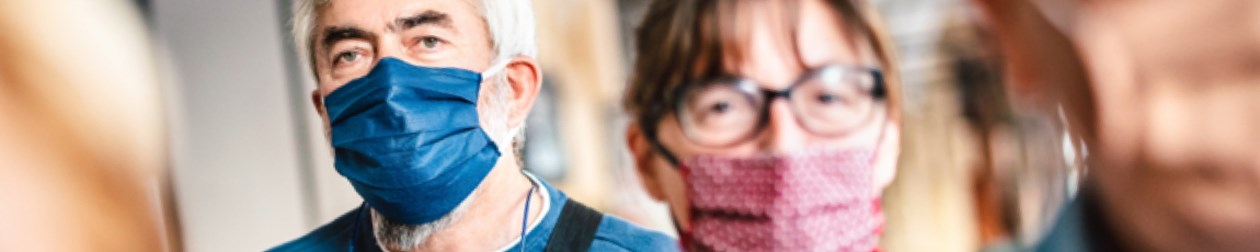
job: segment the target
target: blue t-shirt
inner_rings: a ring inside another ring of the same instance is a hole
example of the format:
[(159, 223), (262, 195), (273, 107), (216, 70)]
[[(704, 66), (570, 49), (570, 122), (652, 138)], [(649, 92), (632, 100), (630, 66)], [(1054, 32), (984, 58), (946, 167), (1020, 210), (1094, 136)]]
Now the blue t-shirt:
[[(370, 213), (365, 206), (361, 206), (299, 238), (268, 250), (269, 251), (381, 251), (375, 241), (371, 227)], [(604, 214), (589, 251), (679, 251), (678, 242), (673, 238), (659, 232), (642, 228), (617, 217)], [(535, 180), (550, 194), (549, 209), (538, 224), (526, 233), (523, 245), (527, 251), (544, 251), (567, 200), (567, 196), (541, 180)], [(518, 251), (523, 244), (519, 242), (511, 247), (507, 251)]]

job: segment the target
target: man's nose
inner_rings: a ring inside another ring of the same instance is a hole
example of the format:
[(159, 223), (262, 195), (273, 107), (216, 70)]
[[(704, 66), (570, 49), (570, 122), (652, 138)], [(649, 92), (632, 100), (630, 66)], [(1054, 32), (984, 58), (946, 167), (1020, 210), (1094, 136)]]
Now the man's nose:
[(776, 153), (793, 153), (801, 150), (807, 145), (808, 133), (798, 122), (795, 114), (792, 110), (787, 101), (782, 99), (775, 99), (771, 101), (766, 125), (760, 137), (758, 137), (759, 148), (761, 152)]
[(381, 36), (380, 40), (376, 42), (375, 48), (376, 60), (377, 64), (382, 59), (388, 58), (392, 57), (414, 65), (417, 64), (407, 54), (405, 46), (399, 43), (396, 43), (397, 39), (394, 36), (386, 34)]

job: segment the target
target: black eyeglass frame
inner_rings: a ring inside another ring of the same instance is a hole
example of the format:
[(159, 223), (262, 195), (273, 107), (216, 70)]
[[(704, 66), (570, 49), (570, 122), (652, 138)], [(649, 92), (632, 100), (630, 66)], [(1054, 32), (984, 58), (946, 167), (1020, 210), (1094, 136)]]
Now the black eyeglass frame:
[[(754, 132), (761, 131), (768, 122), (769, 104), (779, 97), (790, 99), (791, 93), (803, 84), (807, 80), (821, 73), (822, 71), (837, 67), (849, 69), (860, 69), (859, 71), (869, 73), (872, 79), (872, 86), (870, 90), (871, 97), (878, 102), (886, 101), (887, 91), (885, 80), (882, 70), (877, 68), (848, 66), (832, 64), (817, 68), (803, 75), (791, 84), (786, 90), (775, 90), (757, 87), (763, 96), (764, 104), (761, 109), (757, 124)], [(647, 118), (640, 124), (652, 148), (669, 162), (676, 167), (679, 163), (678, 157), (662, 145), (658, 139), (658, 134), (659, 123), (666, 113), (662, 113), (666, 108), (661, 104), (655, 104), (650, 109)], [(669, 106), (675, 110), (672, 114), (677, 117), (681, 115), (679, 111), (689, 89), (693, 88), (698, 84), (688, 83), (676, 87), (670, 92), (673, 98)], [(741, 81), (745, 79), (727, 75), (714, 78), (705, 78), (711, 80)], [(682, 119), (678, 118), (680, 123)]]

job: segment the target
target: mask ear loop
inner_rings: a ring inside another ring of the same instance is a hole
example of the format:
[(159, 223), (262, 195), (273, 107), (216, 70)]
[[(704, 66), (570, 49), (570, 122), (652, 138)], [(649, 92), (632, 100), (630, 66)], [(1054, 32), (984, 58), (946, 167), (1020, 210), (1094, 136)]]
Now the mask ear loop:
[[(884, 121), (880, 126), (880, 132), (869, 162), (873, 169), (879, 169), (881, 168), (878, 162), (879, 155), (881, 152), (885, 138), (889, 119), (885, 117)], [(876, 195), (871, 195), (874, 200), (871, 203), (873, 208), (877, 211), (882, 212), (882, 201), (880, 196), (882, 189), (873, 189), (871, 193)], [(881, 224), (876, 232), (882, 235), (883, 227)], [(870, 180), (875, 181), (875, 171), (872, 171)], [(874, 186), (873, 182), (872, 186)]]
[(508, 57), (504, 59), (500, 59), (498, 60), (488, 68), (480, 74), (482, 80), (486, 80), (500, 73), (508, 65), (512, 62)]
[(885, 138), (888, 125), (888, 118), (885, 118), (883, 123), (880, 124), (880, 131), (877, 138), (872, 154), (868, 161), (873, 167), (878, 165), (877, 163), (880, 152), (882, 149)]
[[(640, 122), (640, 127), (644, 132), (653, 151), (660, 155), (679, 172), (684, 182), (689, 178), (689, 169), (682, 164), (677, 157), (660, 143), (657, 139), (657, 126), (650, 124), (659, 123), (661, 105), (653, 105), (650, 110), (650, 117), (645, 120)], [(690, 228), (684, 229), (678, 216), (671, 210), (670, 215), (675, 231), (679, 237), (678, 242), (680, 247), (685, 251), (690, 250), (689, 246), (694, 246)], [(690, 205), (687, 210), (691, 216), (696, 216), (696, 211)], [(690, 191), (684, 188), (684, 197), (691, 198)]]

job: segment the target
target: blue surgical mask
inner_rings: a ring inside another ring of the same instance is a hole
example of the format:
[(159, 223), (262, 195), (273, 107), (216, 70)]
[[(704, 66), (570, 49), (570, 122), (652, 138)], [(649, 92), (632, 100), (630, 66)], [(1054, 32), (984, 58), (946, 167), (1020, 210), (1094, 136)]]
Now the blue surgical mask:
[[(337, 171), (348, 179), (356, 191), (370, 207), (391, 220), (409, 224), (429, 223), (448, 214), (472, 193), (496, 163), (501, 154), (493, 141), (480, 126), (476, 106), (483, 75), (472, 71), (455, 68), (431, 68), (412, 65), (396, 58), (384, 58), (364, 77), (351, 81), (328, 95), (325, 100), (332, 130), (331, 135)], [(496, 64), (485, 76), (502, 68), (502, 64)]]

